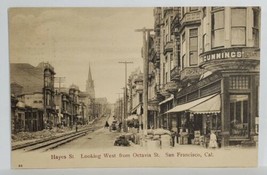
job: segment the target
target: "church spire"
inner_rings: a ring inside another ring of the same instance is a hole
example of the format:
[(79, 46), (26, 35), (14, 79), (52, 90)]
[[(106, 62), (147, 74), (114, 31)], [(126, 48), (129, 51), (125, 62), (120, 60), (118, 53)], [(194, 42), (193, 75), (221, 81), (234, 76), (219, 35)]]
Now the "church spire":
[(95, 98), (95, 97), (94, 82), (92, 78), (91, 69), (90, 64), (89, 62), (89, 66), (88, 77), (86, 83), (86, 91), (90, 96), (91, 98)]
[(88, 79), (86, 80), (91, 81), (92, 81), (92, 77), (90, 65), (90, 61), (89, 63), (89, 68), (88, 75)]

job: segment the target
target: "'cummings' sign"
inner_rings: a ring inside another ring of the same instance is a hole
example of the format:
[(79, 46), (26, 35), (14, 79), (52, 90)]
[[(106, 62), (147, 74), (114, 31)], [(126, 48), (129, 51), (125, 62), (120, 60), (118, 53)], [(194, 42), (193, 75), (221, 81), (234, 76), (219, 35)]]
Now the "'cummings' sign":
[(249, 49), (242, 48), (244, 49), (239, 48), (237, 49), (226, 49), (214, 51), (209, 52), (202, 55), (200, 55), (201, 59), (201, 62), (205, 62), (214, 60), (227, 59), (244, 58), (258, 57), (258, 55), (259, 51), (255, 51), (254, 49), (248, 48)]

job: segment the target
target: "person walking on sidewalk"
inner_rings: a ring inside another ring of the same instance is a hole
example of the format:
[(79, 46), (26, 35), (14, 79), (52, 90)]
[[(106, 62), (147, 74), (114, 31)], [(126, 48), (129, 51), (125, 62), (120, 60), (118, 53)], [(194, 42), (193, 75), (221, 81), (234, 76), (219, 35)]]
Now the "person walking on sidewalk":
[(172, 130), (171, 131), (171, 136), (172, 142), (171, 143), (172, 145), (170, 146), (174, 147), (175, 145), (175, 140), (176, 132)]
[(78, 126), (76, 122), (76, 127), (75, 128), (77, 133), (78, 129)]
[(209, 144), (209, 148), (213, 148), (214, 149), (218, 147), (217, 141), (217, 137), (214, 131), (211, 131)]
[(109, 125), (107, 120), (104, 127), (105, 128), (109, 128)]

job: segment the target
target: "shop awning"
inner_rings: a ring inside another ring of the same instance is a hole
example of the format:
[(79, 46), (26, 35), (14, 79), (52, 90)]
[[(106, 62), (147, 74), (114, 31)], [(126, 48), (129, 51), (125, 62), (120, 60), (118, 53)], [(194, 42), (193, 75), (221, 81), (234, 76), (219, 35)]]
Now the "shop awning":
[(217, 95), (214, 94), (212, 95), (198, 99), (194, 101), (190, 102), (180, 105), (178, 105), (170, 110), (165, 113), (172, 113), (186, 111), (206, 101), (209, 99), (210, 99), (215, 96)]
[(174, 97), (172, 93), (171, 96), (163, 101), (158, 104), (160, 105), (172, 100)]
[(215, 96), (210, 99), (207, 99), (209, 100), (203, 102), (198, 105), (196, 105), (196, 106), (189, 109), (190, 112), (197, 114), (201, 114), (216, 113), (220, 113), (221, 107), (221, 103), (220, 94), (219, 94)]

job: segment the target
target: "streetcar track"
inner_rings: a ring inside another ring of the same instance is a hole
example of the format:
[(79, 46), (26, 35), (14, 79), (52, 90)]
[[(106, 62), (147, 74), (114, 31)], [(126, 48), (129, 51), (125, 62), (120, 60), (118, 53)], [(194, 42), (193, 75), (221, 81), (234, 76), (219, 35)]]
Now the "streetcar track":
[(67, 133), (63, 135), (58, 136), (54, 136), (49, 138), (42, 139), (31, 142), (26, 143), (24, 144), (12, 146), (12, 151), (17, 150), (22, 150), (26, 152), (36, 151), (37, 150), (41, 152), (43, 152), (54, 149), (60, 147), (60, 146), (72, 141), (86, 135), (89, 132), (93, 132), (103, 127), (102, 125), (96, 124), (98, 125), (87, 127), (89, 128), (84, 128), (76, 132), (73, 132)]

